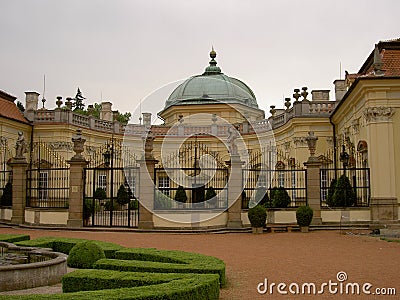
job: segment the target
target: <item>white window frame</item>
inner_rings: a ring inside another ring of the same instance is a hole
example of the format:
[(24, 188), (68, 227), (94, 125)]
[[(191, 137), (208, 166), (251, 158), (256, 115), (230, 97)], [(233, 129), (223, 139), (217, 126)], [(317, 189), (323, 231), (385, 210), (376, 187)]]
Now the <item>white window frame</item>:
[(97, 188), (101, 188), (105, 190), (103, 191), (107, 191), (107, 174), (99, 174), (98, 177)]
[(168, 196), (170, 196), (170, 189), (169, 191), (170, 185), (170, 178), (167, 176), (163, 176), (158, 178), (158, 189), (163, 193)]

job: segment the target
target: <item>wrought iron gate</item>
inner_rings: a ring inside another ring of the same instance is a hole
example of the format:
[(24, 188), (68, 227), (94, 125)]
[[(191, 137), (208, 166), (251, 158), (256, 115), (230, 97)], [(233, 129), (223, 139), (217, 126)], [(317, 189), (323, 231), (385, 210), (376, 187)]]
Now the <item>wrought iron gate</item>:
[(138, 201), (136, 197), (139, 193), (139, 169), (136, 163), (136, 158), (134, 154), (117, 140), (111, 139), (109, 142), (95, 150), (91, 149), (86, 149), (86, 154), (89, 161), (88, 167), (84, 169), (84, 226), (115, 227), (137, 227), (138, 223)]
[(154, 169), (154, 177), (156, 182), (155, 189), (154, 209), (159, 210), (172, 210), (187, 209), (191, 210), (200, 209), (227, 209), (227, 196), (228, 168), (219, 156), (217, 152), (212, 151), (205, 145), (196, 141), (192, 141), (182, 145), (181, 149), (172, 153), (163, 159), (163, 164)]
[(49, 143), (39, 141), (32, 144), (29, 166), (27, 173), (26, 204), (27, 207), (53, 208), (68, 208), (69, 203), (69, 167), (65, 160), (54, 151)]

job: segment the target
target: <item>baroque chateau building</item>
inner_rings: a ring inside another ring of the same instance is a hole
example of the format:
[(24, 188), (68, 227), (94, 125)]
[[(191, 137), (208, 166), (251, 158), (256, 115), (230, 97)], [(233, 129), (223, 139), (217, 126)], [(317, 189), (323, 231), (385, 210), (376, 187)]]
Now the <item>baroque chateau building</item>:
[[(151, 124), (151, 113), (144, 113), (141, 124), (122, 124), (110, 102), (102, 102), (100, 108), (89, 105), (86, 111), (74, 109), (73, 99), (57, 97), (57, 107), (51, 110), (40, 106), (39, 93), (26, 91), (25, 110), (22, 114), (15, 103), (16, 98), (0, 90), (0, 185), (2, 196), (0, 203), (0, 221), (9, 223), (68, 227), (97, 226), (155, 228), (212, 228), (225, 227), (238, 228), (250, 226), (246, 210), (261, 200), (268, 208), (268, 224), (296, 224), (295, 210), (299, 206), (308, 205), (314, 209), (313, 225), (351, 224), (380, 226), (399, 222), (400, 180), (400, 39), (377, 43), (357, 73), (345, 73), (345, 80), (334, 80), (334, 99), (330, 99), (330, 90), (309, 90), (305, 87), (294, 90), (293, 98), (287, 98), (282, 106), (271, 106), (267, 112), (260, 107), (251, 88), (242, 81), (224, 74), (217, 64), (215, 50), (210, 51), (210, 62), (202, 74), (190, 77), (174, 89), (157, 115), (165, 122), (160, 125)], [(347, 177), (354, 195), (351, 201), (332, 202), (330, 192), (332, 182), (343, 175)], [(282, 187), (291, 200), (288, 204), (281, 206), (273, 198), (273, 191)]]

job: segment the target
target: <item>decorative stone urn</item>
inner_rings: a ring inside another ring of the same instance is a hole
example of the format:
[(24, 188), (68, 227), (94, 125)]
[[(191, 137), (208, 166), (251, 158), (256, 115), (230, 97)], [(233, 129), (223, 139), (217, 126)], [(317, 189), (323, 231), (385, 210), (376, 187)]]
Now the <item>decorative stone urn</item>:
[(84, 151), (84, 145), (86, 141), (86, 140), (82, 135), (82, 131), (81, 129), (77, 129), (76, 133), (72, 138), (73, 146), (73, 150), (75, 153), (75, 154), (72, 158), (72, 160), (84, 160), (84, 158), (81, 153)]

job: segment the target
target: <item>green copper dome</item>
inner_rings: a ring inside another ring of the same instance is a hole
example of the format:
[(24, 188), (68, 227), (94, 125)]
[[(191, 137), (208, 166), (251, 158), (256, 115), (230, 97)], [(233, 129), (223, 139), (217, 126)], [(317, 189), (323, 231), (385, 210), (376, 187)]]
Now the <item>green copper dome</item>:
[(232, 104), (242, 104), (257, 109), (258, 105), (254, 94), (250, 88), (243, 82), (235, 78), (227, 76), (222, 73), (215, 60), (216, 54), (213, 48), (210, 54), (211, 59), (210, 64), (202, 75), (193, 76), (186, 80), (175, 89), (166, 101), (165, 108), (175, 105), (200, 104), (208, 104), (222, 102)]

